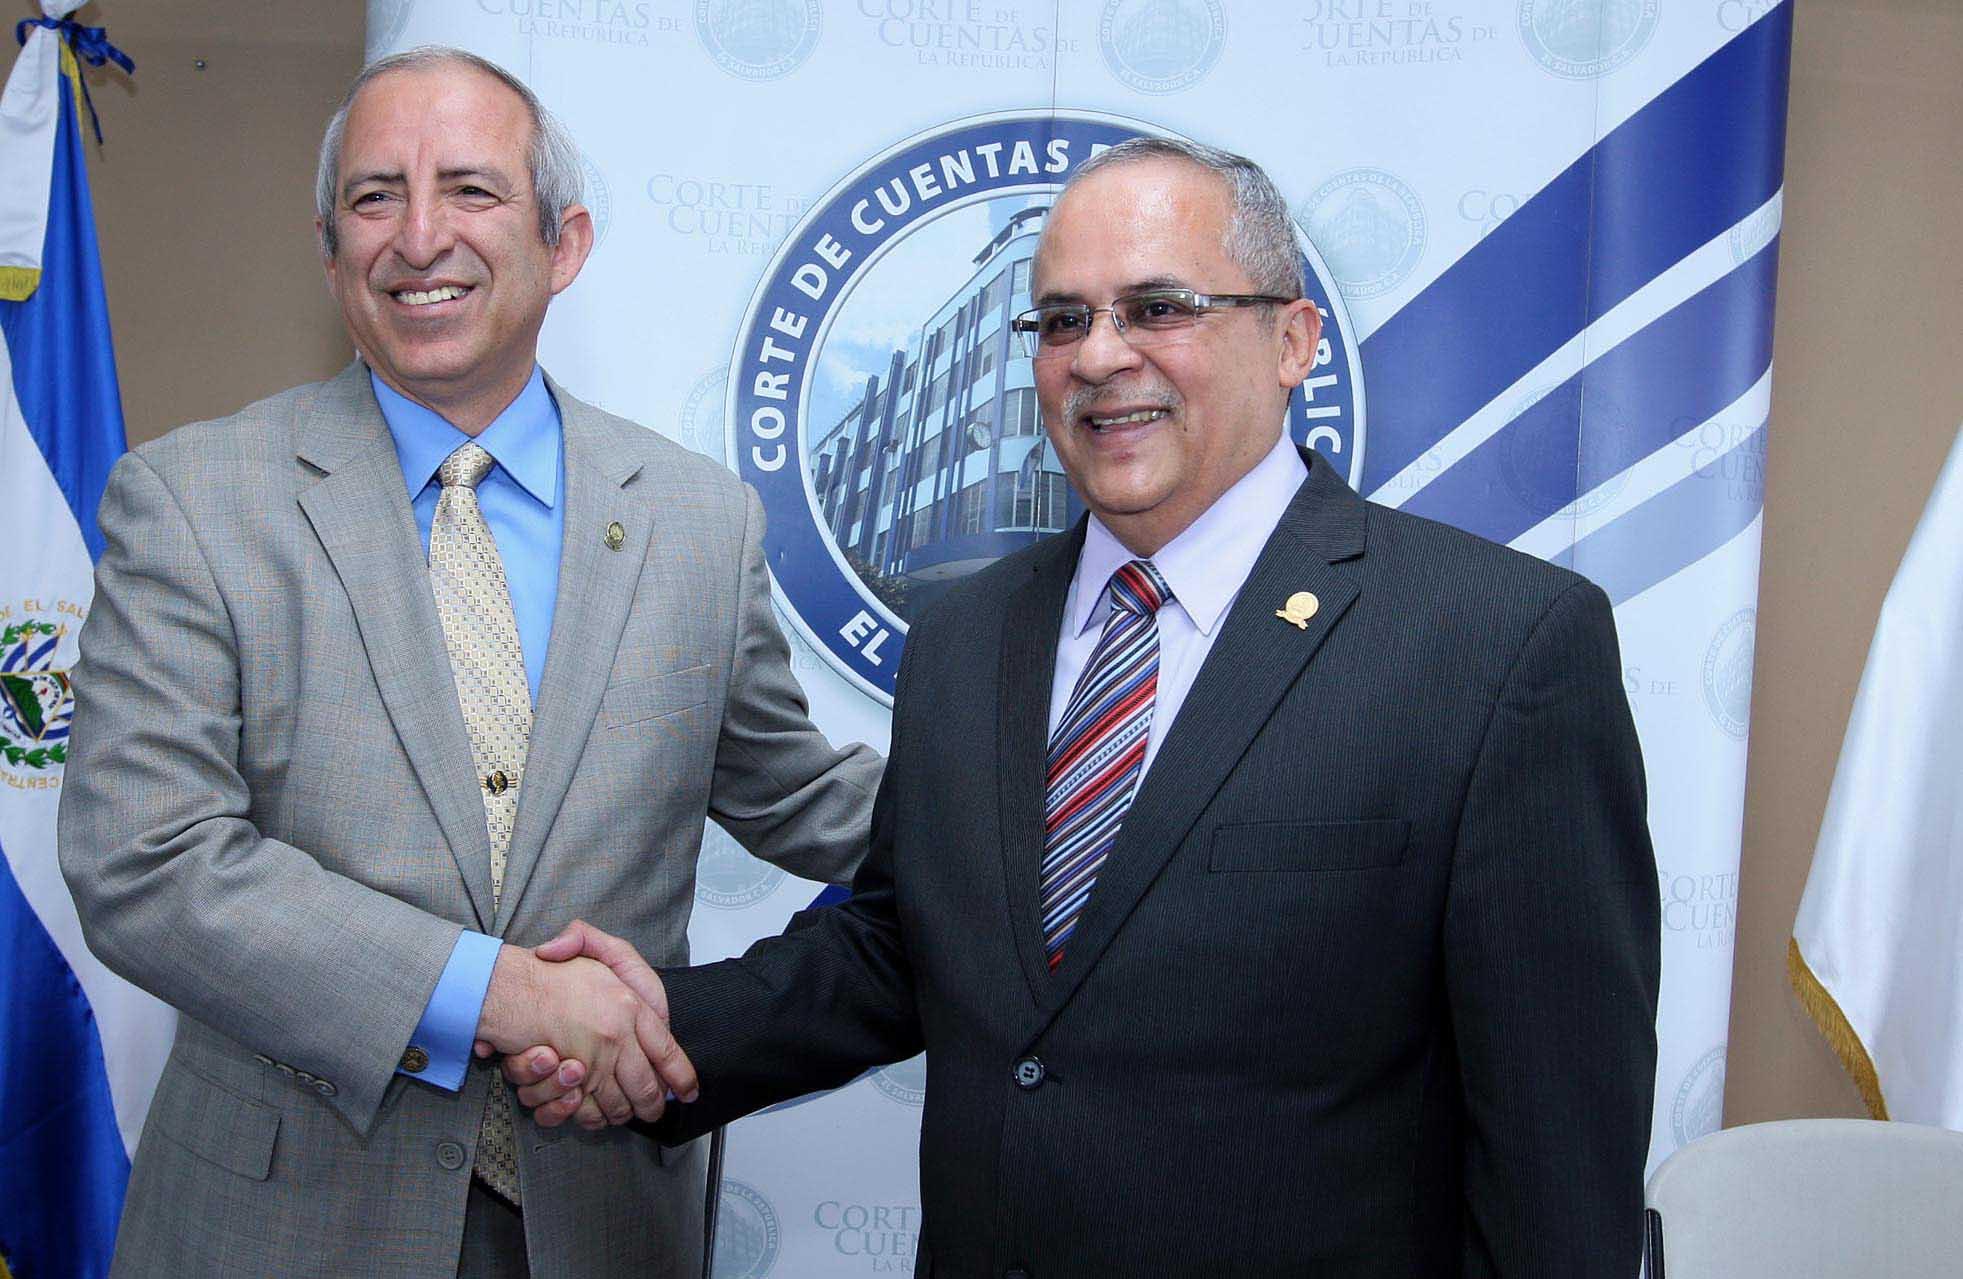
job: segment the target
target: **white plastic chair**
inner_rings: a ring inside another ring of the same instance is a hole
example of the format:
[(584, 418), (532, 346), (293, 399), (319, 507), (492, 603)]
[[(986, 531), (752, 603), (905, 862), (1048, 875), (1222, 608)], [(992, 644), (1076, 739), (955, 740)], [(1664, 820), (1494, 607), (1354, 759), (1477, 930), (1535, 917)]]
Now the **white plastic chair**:
[(1963, 1275), (1963, 1133), (1912, 1124), (1841, 1119), (1768, 1122), (1721, 1131), (1680, 1149), (1660, 1166), (1647, 1185), (1645, 1268), (1649, 1279), (1947, 1279)]

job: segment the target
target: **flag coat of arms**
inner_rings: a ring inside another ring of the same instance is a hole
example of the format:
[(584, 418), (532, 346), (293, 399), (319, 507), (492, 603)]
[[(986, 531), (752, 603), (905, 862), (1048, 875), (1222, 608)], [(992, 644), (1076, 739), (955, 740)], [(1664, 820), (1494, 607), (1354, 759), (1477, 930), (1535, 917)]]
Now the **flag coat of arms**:
[(44, 18), (21, 23), (22, 45), (0, 103), (0, 343), (0, 719), (0, 1120), (0, 1276), (98, 1276), (107, 1272), (133, 1148), (174, 1029), (174, 1013), (105, 970), (88, 952), (56, 861), (56, 819), (67, 757), (77, 634), (88, 610), (100, 538), (94, 515), (109, 469), (124, 448), (124, 428), (83, 153), (83, 86), (77, 59), (127, 61), (95, 30), (64, 21), (81, 0), (43, 0)]

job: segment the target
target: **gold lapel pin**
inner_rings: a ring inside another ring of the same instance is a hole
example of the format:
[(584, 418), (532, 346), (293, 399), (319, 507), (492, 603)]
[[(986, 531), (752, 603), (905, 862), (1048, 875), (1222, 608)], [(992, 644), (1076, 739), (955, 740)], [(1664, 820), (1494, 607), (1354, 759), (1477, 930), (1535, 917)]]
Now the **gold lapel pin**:
[(1276, 611), (1275, 616), (1301, 629), (1306, 630), (1308, 621), (1315, 616), (1319, 608), (1319, 600), (1315, 594), (1306, 591), (1293, 593), (1287, 600), (1283, 608)]
[(619, 521), (613, 521), (608, 524), (604, 536), (605, 544), (609, 550), (618, 551), (624, 543), (626, 535), (624, 527)]

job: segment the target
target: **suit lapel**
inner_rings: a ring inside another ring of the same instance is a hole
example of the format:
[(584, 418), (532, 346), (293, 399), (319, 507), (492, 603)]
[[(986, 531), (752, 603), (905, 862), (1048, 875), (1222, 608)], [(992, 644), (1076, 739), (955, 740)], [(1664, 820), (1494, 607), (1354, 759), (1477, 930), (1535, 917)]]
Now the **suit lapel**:
[[(1331, 566), (1363, 552), (1365, 509), (1322, 457), (1305, 451), (1311, 470), (1252, 568), (1134, 799), (1112, 853), (1101, 870), (1056, 974), (1054, 1007), (1060, 1007), (1078, 987), (1180, 845), (1280, 701), (1359, 593), (1353, 574)], [(1289, 597), (1303, 590), (1317, 595), (1319, 608), (1304, 630), (1274, 615)]]
[(998, 780), (1006, 896), (1017, 953), (1037, 1004), (1049, 1011), (1057, 984), (1048, 969), (1041, 925), (1039, 880), (1044, 849), (1048, 712), (1063, 609), (1083, 541), (1085, 525), (1080, 521), (1073, 533), (1056, 539), (1035, 562), (1029, 576), (1010, 596), (1005, 613), (998, 700)]
[(480, 928), (488, 928), (493, 917), (489, 840), (469, 741), (457, 696), (413, 513), (391, 436), (376, 404), (365, 367), (357, 363), (327, 384), (313, 406), (313, 421), (301, 423), (298, 457), (325, 476), (297, 498), (349, 596), (359, 633), (388, 714), (456, 860)]
[[(520, 801), (497, 918), (498, 933), (508, 924), (537, 863), (591, 733), (647, 555), (655, 502), (625, 500), (621, 489), (644, 469), (640, 457), (609, 456), (607, 433), (597, 412), (548, 381), (561, 412), (564, 444), (565, 495), (564, 534), (553, 621), (520, 794)], [(611, 547), (605, 536), (611, 523), (619, 523), (625, 538)]]

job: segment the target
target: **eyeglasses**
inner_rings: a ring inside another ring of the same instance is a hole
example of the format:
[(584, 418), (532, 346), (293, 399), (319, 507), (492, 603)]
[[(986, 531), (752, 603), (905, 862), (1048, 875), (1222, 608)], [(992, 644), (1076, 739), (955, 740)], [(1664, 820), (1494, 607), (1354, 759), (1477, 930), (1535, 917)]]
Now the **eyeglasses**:
[(1081, 303), (1062, 303), (1039, 306), (1016, 315), (1010, 323), (1024, 355), (1039, 360), (1063, 356), (1088, 335), (1098, 314), (1109, 313), (1119, 337), (1138, 350), (1166, 346), (1191, 339), (1200, 317), (1208, 312), (1247, 306), (1290, 303), (1294, 299), (1271, 295), (1209, 294), (1186, 289), (1160, 289), (1119, 296), (1108, 307), (1094, 307)]

